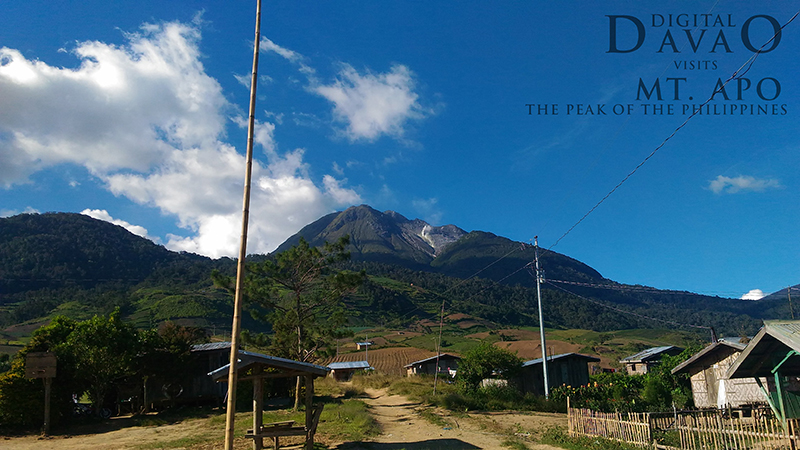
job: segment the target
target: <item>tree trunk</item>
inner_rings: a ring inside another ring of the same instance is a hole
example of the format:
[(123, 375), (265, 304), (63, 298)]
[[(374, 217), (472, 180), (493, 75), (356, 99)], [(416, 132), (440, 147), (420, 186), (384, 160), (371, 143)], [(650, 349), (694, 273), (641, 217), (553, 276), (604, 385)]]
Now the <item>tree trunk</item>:
[(296, 387), (295, 396), (294, 409), (296, 412), (299, 408), (301, 400), (302, 377), (297, 376), (299, 377), (296, 377)]

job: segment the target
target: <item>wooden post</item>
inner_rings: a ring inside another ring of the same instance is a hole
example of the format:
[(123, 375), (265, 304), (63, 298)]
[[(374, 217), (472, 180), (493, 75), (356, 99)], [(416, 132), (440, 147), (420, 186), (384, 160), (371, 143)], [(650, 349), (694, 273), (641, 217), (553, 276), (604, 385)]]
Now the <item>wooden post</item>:
[(44, 436), (48, 436), (50, 431), (50, 401), (51, 393), (52, 377), (45, 377), (44, 380), (45, 392), (44, 415), (44, 419), (43, 432)]
[(236, 404), (237, 383), (238, 379), (237, 368), (242, 307), (242, 294), (245, 275), (245, 263), (249, 217), (254, 135), (258, 59), (259, 55), (261, 16), (261, 0), (256, 0), (256, 20), (253, 64), (251, 80), (251, 88), (246, 156), (245, 181), (243, 197), (242, 222), (239, 255), (237, 263), (237, 273), (234, 300), (234, 307), (231, 334), (231, 348), (229, 362), (228, 387), (224, 450), (233, 450)]
[(305, 376), (305, 384), (306, 388), (305, 403), (306, 413), (305, 417), (306, 439), (305, 450), (313, 450), (314, 435), (313, 424), (313, 405), (314, 386), (313, 377), (310, 373)]
[(256, 376), (253, 380), (253, 431), (256, 436), (253, 441), (253, 446), (254, 450), (263, 450), (263, 437), (257, 437), (261, 432), (263, 421), (263, 377), (258, 376), (262, 371), (260, 367), (256, 369)]

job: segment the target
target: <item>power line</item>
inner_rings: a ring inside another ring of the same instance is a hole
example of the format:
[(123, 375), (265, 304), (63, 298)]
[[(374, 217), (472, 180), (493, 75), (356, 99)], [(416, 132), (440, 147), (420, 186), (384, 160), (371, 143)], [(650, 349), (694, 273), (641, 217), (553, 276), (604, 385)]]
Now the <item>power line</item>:
[[(575, 228), (581, 223), (632, 176), (646, 163), (693, 118), (700, 113), (703, 107), (713, 100), (714, 96), (724, 90), (728, 83), (745, 75), (750, 69), (754, 63), (756, 58), (762, 53), (764, 48), (774, 40), (782, 31), (787, 26), (800, 14), (800, 9), (765, 43), (723, 83), (697, 108), (693, 108), (693, 112), (642, 161), (631, 171), (587, 212), (549, 247), (548, 251), (554, 247)], [(743, 73), (738, 73), (747, 66)]]
[(544, 281), (557, 289), (591, 303), (616, 312), (633, 316), (643, 319), (660, 322), (682, 327), (689, 327), (693, 328), (711, 330), (711, 327), (697, 325), (677, 322), (669, 320), (656, 318), (611, 306), (595, 300), (590, 299), (551, 283), (548, 279)]

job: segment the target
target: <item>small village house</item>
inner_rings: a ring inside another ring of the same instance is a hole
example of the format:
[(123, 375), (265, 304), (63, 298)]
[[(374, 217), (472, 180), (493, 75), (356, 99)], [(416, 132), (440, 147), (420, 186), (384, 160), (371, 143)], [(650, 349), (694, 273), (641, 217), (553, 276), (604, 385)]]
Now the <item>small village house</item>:
[(461, 357), (445, 353), (438, 356), (438, 368), (437, 365), (437, 356), (433, 356), (425, 359), (413, 362), (405, 366), (408, 376), (412, 376), (424, 374), (433, 375), (437, 373), (451, 377), (455, 377)]
[[(566, 385), (571, 386), (581, 386), (589, 383), (589, 372), (588, 363), (593, 362), (599, 362), (600, 358), (574, 353), (567, 353), (547, 357), (548, 383), (550, 388)], [(518, 382), (520, 389), (525, 393), (529, 392), (538, 395), (544, 395), (543, 364), (542, 357), (523, 363)]]
[(619, 360), (625, 367), (629, 375), (646, 374), (654, 366), (660, 363), (663, 356), (667, 355), (672, 356), (680, 354), (684, 348), (673, 346), (662, 346), (647, 349), (635, 354)]
[[(728, 370), (727, 375), (729, 379), (753, 379), (758, 384), (763, 396), (776, 416), (781, 420), (786, 431), (789, 419), (800, 419), (800, 321), (770, 320), (764, 321), (764, 325)], [(767, 383), (762, 382), (765, 378)]]
[(331, 363), (327, 366), (331, 371), (330, 375), (337, 381), (350, 381), (354, 373), (358, 371), (373, 370), (367, 361), (349, 361), (345, 362), (335, 362)]
[[(686, 373), (690, 375), (691, 384), (695, 408), (724, 408), (731, 407), (735, 408), (760, 403), (765, 403), (765, 398), (754, 378), (739, 378), (729, 379), (727, 373), (730, 368), (746, 347), (746, 343), (741, 343), (739, 338), (723, 338), (709, 345), (673, 369), (672, 374)], [(766, 383), (766, 379), (761, 379), (762, 383)]]

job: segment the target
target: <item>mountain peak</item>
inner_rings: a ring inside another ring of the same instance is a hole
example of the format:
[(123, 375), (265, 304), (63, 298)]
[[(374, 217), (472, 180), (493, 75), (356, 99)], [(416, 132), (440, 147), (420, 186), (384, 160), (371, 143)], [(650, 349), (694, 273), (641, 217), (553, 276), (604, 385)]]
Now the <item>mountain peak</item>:
[(280, 252), (296, 244), (301, 236), (313, 245), (321, 245), (326, 241), (333, 241), (345, 235), (350, 235), (350, 250), (354, 259), (372, 260), (384, 262), (396, 259), (411, 260), (420, 264), (427, 265), (448, 245), (458, 240), (468, 233), (453, 225), (433, 226), (420, 219), (410, 220), (397, 212), (389, 210), (381, 212), (367, 205), (349, 207), (344, 211), (327, 215), (305, 227), (281, 245), (276, 251)]

